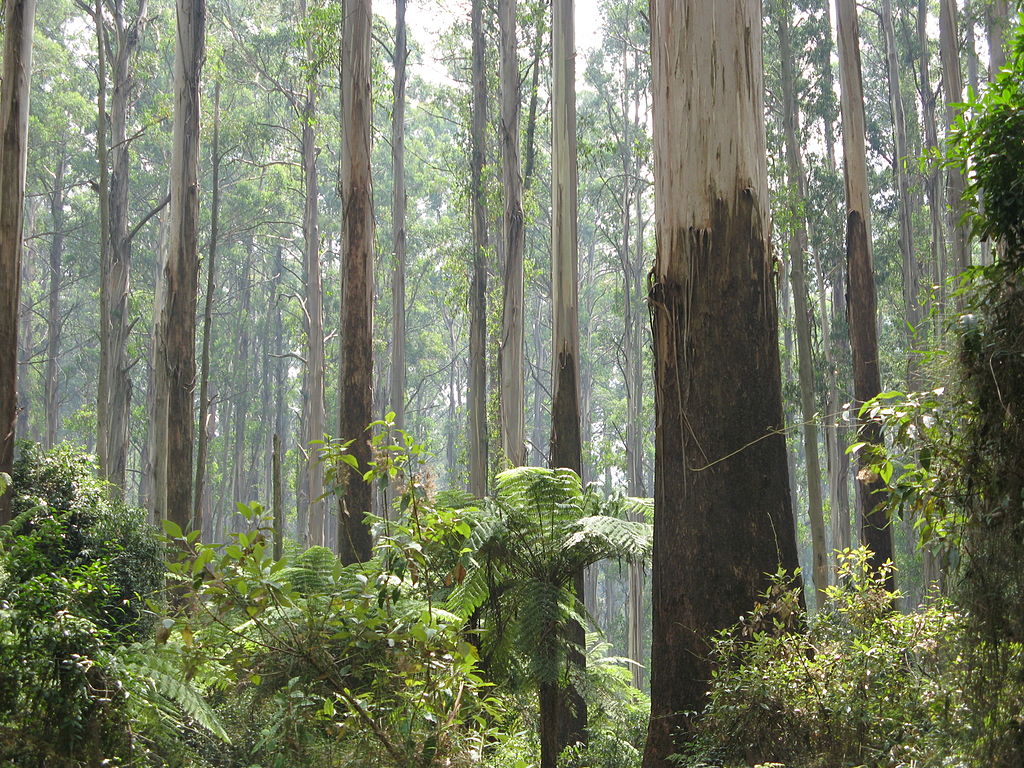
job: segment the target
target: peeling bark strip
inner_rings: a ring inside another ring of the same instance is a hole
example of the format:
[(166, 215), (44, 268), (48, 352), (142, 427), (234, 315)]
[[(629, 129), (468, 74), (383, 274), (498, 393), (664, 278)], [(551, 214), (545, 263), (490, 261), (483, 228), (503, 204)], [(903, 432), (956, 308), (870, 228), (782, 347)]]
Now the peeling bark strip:
[(752, 607), (776, 567), (796, 568), (797, 556), (786, 465), (774, 277), (765, 221), (768, 197), (763, 108), (761, 3), (754, 0), (651, 0), (657, 253), (649, 296), (654, 340), (656, 427), (651, 679), (652, 713), (643, 767), (668, 768), (678, 748), (675, 738), (688, 724), (683, 712), (702, 710), (712, 670), (706, 660), (710, 637)]
[(174, 90), (175, 94), (173, 140), (171, 168), (170, 245), (164, 271), (164, 292), (156, 360), (156, 375), (166, 392), (166, 404), (155, 417), (166, 425), (166, 444), (158, 448), (166, 455), (165, 469), (156, 478), (157, 508), (185, 531), (195, 528), (192, 493), (193, 397), (195, 378), (195, 340), (199, 258), (198, 252), (199, 202), (198, 167), (200, 130), (200, 79), (205, 43), (205, 0), (178, 0)]
[[(13, 465), (17, 402), (17, 343), (25, 185), (33, 29), (36, 6), (35, 0), (6, 0), (4, 19), (3, 76), (0, 85), (0, 222), (0, 471), (10, 474)], [(0, 499), (0, 525), (10, 522), (10, 493), (5, 493)]]
[[(340, 438), (354, 441), (348, 450), (358, 461), (361, 470), (365, 472), (371, 457), (367, 428), (372, 418), (372, 271), (374, 231), (370, 167), (371, 138), (370, 45), (372, 13), (370, 0), (346, 0), (343, 36), (343, 98), (345, 106), (343, 133), (342, 179), (344, 251), (341, 349), (342, 359), (340, 390)], [(373, 541), (363, 516), (371, 510), (372, 490), (361, 474), (346, 466), (344, 470), (346, 479), (338, 519), (338, 550), (343, 563), (370, 560)]]

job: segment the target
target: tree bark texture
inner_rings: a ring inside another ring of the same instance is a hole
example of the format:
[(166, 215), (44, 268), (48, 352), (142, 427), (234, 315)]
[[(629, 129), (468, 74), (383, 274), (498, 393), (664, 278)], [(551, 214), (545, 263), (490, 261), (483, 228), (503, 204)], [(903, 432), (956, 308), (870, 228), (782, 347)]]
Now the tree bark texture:
[[(859, 44), (859, 30), (855, 0), (836, 0), (840, 62), (841, 108), (843, 129), (844, 171), (847, 207), (846, 225), (848, 321), (853, 360), (855, 408), (881, 393), (880, 369), (876, 325), (877, 320), (875, 279), (872, 258), (869, 197), (865, 148), (865, 120)], [(872, 550), (871, 563), (877, 568), (893, 557), (892, 535), (884, 505), (887, 484), (864, 464), (869, 453), (862, 451), (858, 483), (862, 542)], [(858, 416), (860, 439), (874, 445), (882, 445), (881, 427), (877, 422)]]
[(520, 169), (519, 130), (520, 108), (520, 80), (516, 28), (517, 0), (499, 0), (501, 108), (500, 134), (502, 151), (502, 174), (505, 202), (503, 221), (503, 234), (505, 249), (502, 333), (499, 350), (501, 430), (504, 455), (512, 466), (526, 464), (525, 423), (524, 335), (524, 269), (525, 225), (522, 199), (523, 183)]
[(174, 80), (174, 119), (171, 167), (171, 214), (170, 243), (164, 272), (162, 313), (155, 374), (165, 383), (166, 403), (157, 416), (166, 426), (164, 451), (165, 466), (155, 488), (167, 517), (186, 531), (194, 528), (192, 486), (193, 456), (196, 310), (198, 286), (199, 181), (198, 172), (200, 130), (200, 80), (205, 44), (205, 0), (177, 0), (177, 26)]
[(109, 171), (107, 139), (107, 119), (106, 96), (107, 89), (105, 24), (103, 14), (103, 0), (96, 0), (93, 16), (96, 29), (97, 43), (97, 112), (96, 124), (98, 173), (98, 203), (100, 238), (99, 260), (100, 270), (100, 303), (99, 340), (100, 352), (97, 376), (96, 425), (96, 453), (101, 476), (106, 477), (107, 453), (107, 407), (109, 395), (108, 373), (109, 363), (109, 343), (110, 307), (109, 286), (106, 278), (109, 272), (110, 219), (109, 208)]
[(767, 225), (768, 200), (763, 101), (761, 3), (756, 0), (728, 0), (710, 5), (698, 0), (652, 0), (651, 11), (653, 65), (655, 192), (657, 251), (649, 298), (654, 338), (656, 426), (653, 580), (652, 713), (643, 765), (647, 768), (670, 768), (687, 711), (701, 711), (711, 675), (707, 654), (712, 635), (752, 608), (776, 567), (796, 568), (797, 556), (787, 475), (774, 280)]
[[(932, 260), (930, 274), (932, 283), (937, 286), (938, 297), (937, 328), (941, 336), (945, 302), (946, 250), (945, 232), (942, 220), (945, 203), (944, 192), (940, 179), (940, 166), (933, 161), (925, 178), (925, 189), (929, 207), (931, 226)], [(935, 157), (939, 151), (936, 111), (937, 92), (932, 88), (930, 70), (930, 42), (927, 30), (928, 14), (928, 0), (919, 0), (917, 20), (918, 45), (920, 50), (919, 73), (922, 107), (922, 120), (924, 128), (926, 153), (930, 157)]]
[[(552, 411), (549, 461), (552, 467), (568, 467), (583, 477), (580, 419), (579, 329), (578, 324), (578, 183), (575, 68), (574, 0), (554, 0), (552, 7), (552, 220)], [(587, 711), (583, 697), (571, 682), (559, 694), (558, 721), (559, 751), (570, 745), (586, 741)], [(580, 649), (585, 643), (584, 627), (574, 623), (569, 630), (571, 640)], [(581, 670), (586, 664), (582, 652), (573, 650), (567, 662)], [(584, 578), (581, 570), (573, 578), (578, 601), (584, 598)], [(546, 768), (545, 755), (542, 750), (542, 768)]]
[(470, 328), (468, 414), (469, 448), (469, 492), (480, 499), (487, 494), (488, 446), (486, 412), (487, 389), (486, 370), (487, 213), (483, 185), (483, 169), (485, 160), (487, 87), (485, 68), (485, 40), (483, 26), (483, 0), (473, 0), (471, 8), (472, 62), (471, 145), (471, 208), (473, 251), (469, 299), (469, 318)]
[[(13, 466), (17, 411), (18, 325), (27, 151), (27, 142), (33, 33), (36, 7), (36, 0), (8, 0), (4, 6), (4, 42), (3, 76), (0, 85), (0, 472), (10, 474)], [(0, 526), (11, 521), (10, 491), (0, 497)]]
[(1009, 0), (993, 0), (987, 4), (986, 13), (986, 20), (989, 56), (989, 79), (993, 81), (1000, 71), (1006, 64), (1005, 34), (1009, 26)]
[(782, 69), (783, 115), (787, 169), (792, 204), (789, 239), (790, 275), (793, 295), (798, 355), (798, 375), (800, 392), (802, 431), (807, 484), (808, 512), (812, 549), (812, 575), (818, 610), (823, 605), (829, 580), (828, 553), (822, 494), (821, 471), (818, 448), (816, 392), (811, 333), (812, 316), (809, 300), (805, 266), (809, 245), (805, 216), (807, 187), (799, 141), (800, 122), (795, 90), (794, 59), (792, 48), (789, 9), (784, 6), (779, 15), (779, 44)]
[(363, 518), (371, 510), (372, 488), (361, 477), (371, 459), (368, 426), (372, 419), (372, 383), (373, 369), (372, 346), (373, 252), (374, 229), (370, 167), (371, 139), (370, 41), (372, 25), (371, 0), (346, 0), (343, 34), (343, 97), (345, 122), (343, 126), (342, 182), (344, 248), (342, 318), (342, 359), (340, 389), (340, 439), (353, 441), (348, 451), (359, 461), (360, 473), (344, 466), (345, 485), (340, 503), (337, 534), (339, 553), (344, 563), (369, 560), (372, 553), (371, 533)]
[(390, 390), (391, 410), (395, 415), (395, 426), (405, 430), (406, 368), (406, 262), (407, 258), (406, 217), (407, 200), (405, 162), (405, 134), (406, 68), (408, 56), (406, 14), (406, 0), (396, 0), (396, 36), (394, 60), (395, 71), (394, 88), (394, 102), (392, 122), (392, 161), (394, 181), (392, 212), (392, 233), (395, 262), (392, 290), (392, 313), (393, 329), (392, 336)]

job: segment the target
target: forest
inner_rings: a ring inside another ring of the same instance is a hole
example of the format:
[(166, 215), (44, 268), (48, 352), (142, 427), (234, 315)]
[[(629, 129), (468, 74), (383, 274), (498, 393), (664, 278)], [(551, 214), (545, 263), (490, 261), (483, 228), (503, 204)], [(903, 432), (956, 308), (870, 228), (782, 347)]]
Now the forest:
[(0, 86), (0, 767), (328, 768), (861, 768), (1024, 768), (1024, 12), (1011, 0), (4, 0)]

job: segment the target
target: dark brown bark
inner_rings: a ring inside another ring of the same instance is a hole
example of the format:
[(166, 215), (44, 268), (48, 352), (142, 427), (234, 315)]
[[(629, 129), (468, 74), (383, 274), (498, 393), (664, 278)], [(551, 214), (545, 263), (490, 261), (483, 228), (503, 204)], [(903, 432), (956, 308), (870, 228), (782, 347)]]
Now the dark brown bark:
[[(4, 51), (2, 83), (0, 87), (0, 189), (3, 193), (0, 197), (0, 472), (10, 474), (13, 466), (15, 433), (17, 416), (18, 322), (26, 167), (27, 163), (27, 140), (33, 32), (36, 6), (35, 0), (8, 0), (4, 7)], [(10, 491), (0, 497), (0, 526), (10, 521)]]
[[(549, 462), (553, 468), (567, 467), (583, 476), (580, 418), (579, 336), (578, 319), (578, 175), (576, 122), (574, 0), (555, 0), (552, 6), (552, 193), (552, 412)], [(570, 745), (587, 741), (587, 711), (585, 701), (575, 685), (569, 681), (559, 690), (557, 723), (559, 752)], [(582, 649), (585, 643), (585, 629), (574, 621), (569, 628), (569, 639), (575, 647), (568, 654), (567, 664), (581, 672), (586, 664)], [(584, 598), (584, 574), (581, 570), (574, 575), (574, 590), (578, 601)], [(558, 755), (546, 754), (542, 749), (541, 766), (554, 765)], [(542, 730), (549, 725), (542, 721)], [(542, 746), (547, 740), (542, 735)]]
[[(340, 401), (340, 439), (353, 441), (348, 451), (357, 459), (362, 472), (367, 470), (371, 456), (367, 428), (372, 419), (373, 358), (372, 354), (373, 240), (374, 236), (370, 165), (371, 137), (370, 43), (372, 16), (370, 0), (346, 0), (343, 37), (343, 96), (345, 112), (342, 184), (344, 243)], [(340, 502), (338, 522), (338, 550), (343, 563), (370, 560), (373, 541), (363, 516), (372, 509), (371, 485), (362, 479), (362, 474), (346, 466), (342, 468), (346, 482)]]
[[(685, 713), (702, 711), (712, 671), (708, 656), (712, 637), (754, 606), (777, 567), (796, 568), (797, 556), (786, 464), (774, 269), (768, 242), (760, 5), (737, 0), (707, 5), (697, 0), (655, 0), (651, 4), (657, 249), (649, 296), (654, 342), (656, 426), (651, 678), (652, 712), (643, 765), (647, 768), (669, 768), (689, 723)], [(715, 50), (716, 67), (703, 66)]]

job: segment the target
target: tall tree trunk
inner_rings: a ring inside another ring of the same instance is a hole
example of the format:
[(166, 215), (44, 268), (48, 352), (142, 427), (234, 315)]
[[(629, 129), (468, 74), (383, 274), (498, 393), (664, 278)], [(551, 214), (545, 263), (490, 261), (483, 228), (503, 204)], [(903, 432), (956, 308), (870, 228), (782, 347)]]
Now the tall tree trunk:
[(238, 278), (237, 290), (241, 298), (241, 305), (236, 313), (239, 321), (236, 344), (237, 354), (236, 363), (233, 369), (234, 388), (236, 392), (234, 404), (234, 423), (231, 496), (232, 508), (234, 503), (247, 503), (253, 500), (249, 498), (244, 462), (245, 453), (244, 449), (249, 419), (250, 381), (255, 378), (250, 370), (249, 362), (251, 341), (250, 330), (253, 320), (251, 316), (251, 304), (252, 282), (251, 275), (254, 245), (251, 233), (245, 245), (245, 255)]
[(220, 193), (219, 176), (220, 170), (219, 137), (220, 125), (220, 81), (218, 77), (214, 87), (214, 120), (211, 150), (212, 178), (211, 185), (212, 192), (210, 236), (207, 264), (207, 276), (204, 306), (199, 403), (198, 435), (194, 503), (194, 514), (201, 527), (203, 520), (204, 499), (208, 494), (206, 487), (208, 448), (212, 432), (211, 401), (209, 396), (210, 358), (212, 335), (213, 308), (215, 299), (216, 255), (218, 236)]
[(487, 391), (486, 370), (487, 215), (483, 184), (483, 173), (485, 150), (487, 83), (484, 67), (485, 55), (485, 41), (483, 27), (483, 0), (473, 0), (471, 8), (472, 66), (471, 147), (471, 204), (473, 251), (469, 301), (470, 340), (469, 408), (468, 428), (469, 432), (469, 492), (482, 499), (487, 489), (488, 451), (486, 408)]
[[(306, 274), (306, 312), (308, 316), (306, 346), (306, 368), (308, 395), (308, 416), (305, 440), (308, 453), (307, 467), (309, 494), (307, 546), (321, 546), (325, 544), (326, 505), (322, 497), (324, 493), (323, 467), (316, 446), (309, 443), (324, 440), (326, 415), (325, 389), (324, 321), (319, 221), (319, 188), (316, 163), (317, 155), (315, 129), (317, 102), (317, 87), (315, 75), (310, 71), (307, 75), (304, 104), (301, 113), (301, 150), (304, 185), (303, 235), (304, 241), (304, 270)], [(307, 65), (313, 69), (316, 55), (312, 38), (307, 36), (305, 53)], [(299, 10), (303, 18), (307, 17), (306, 0), (299, 0)]]
[[(945, 204), (943, 190), (940, 180), (940, 167), (933, 161), (925, 180), (925, 188), (930, 212), (932, 253), (931, 268), (932, 281), (938, 288), (937, 335), (941, 335), (945, 305), (946, 247), (942, 218)], [(930, 76), (930, 43), (927, 30), (928, 20), (928, 0), (919, 0), (917, 22), (918, 44), (920, 49), (919, 74), (926, 155), (935, 158), (939, 151), (937, 134), (936, 93), (932, 86)]]
[(177, 0), (177, 26), (174, 77), (174, 119), (171, 170), (171, 211), (170, 245), (164, 272), (164, 293), (155, 373), (166, 389), (166, 404), (157, 414), (157, 419), (166, 424), (165, 465), (158, 476), (155, 491), (160, 509), (183, 530), (194, 529), (192, 487), (193, 433), (194, 429), (193, 394), (195, 379), (195, 337), (198, 270), (199, 188), (198, 170), (200, 113), (200, 79), (205, 43), (205, 0)]
[(284, 523), (281, 466), (281, 447), (280, 436), (275, 432), (272, 438), (272, 503), (273, 525), (273, 556), (276, 560), (280, 560), (283, 554), (283, 541)]
[(116, 47), (112, 61), (113, 94), (111, 103), (110, 124), (112, 145), (109, 196), (109, 253), (106, 294), (109, 301), (108, 354), (106, 428), (107, 448), (105, 474), (117, 493), (123, 492), (129, 442), (129, 424), (132, 390), (130, 371), (133, 364), (128, 355), (128, 337), (131, 326), (129, 310), (132, 237), (129, 225), (129, 192), (130, 142), (127, 131), (128, 113), (135, 95), (134, 60), (140, 45), (141, 29), (146, 20), (147, 0), (141, 0), (137, 13), (131, 21), (125, 18), (123, 2), (110, 3)]
[(912, 389), (916, 380), (916, 356), (912, 350), (916, 339), (916, 332), (921, 320), (917, 260), (914, 245), (914, 237), (911, 207), (910, 181), (907, 166), (912, 160), (908, 146), (906, 117), (899, 70), (891, 0), (882, 0), (881, 23), (885, 47), (894, 140), (894, 157), (893, 170), (897, 185), (900, 249), (902, 254), (903, 276), (904, 317), (907, 328), (907, 348), (910, 352), (907, 363), (907, 378)]
[[(27, 164), (27, 142), (33, 31), (36, 6), (35, 0), (8, 0), (4, 7), (4, 43), (3, 76), (0, 85), (0, 221), (0, 472), (10, 474), (13, 466), (15, 434), (17, 416), (18, 322), (26, 168)], [(11, 521), (10, 491), (0, 496), (0, 526)]]
[(405, 429), (406, 369), (406, 238), (406, 211), (407, 201), (405, 165), (405, 111), (406, 67), (408, 56), (406, 22), (406, 0), (396, 0), (396, 25), (394, 99), (392, 126), (392, 161), (394, 180), (392, 215), (395, 268), (392, 289), (392, 315), (393, 323), (390, 392), (391, 398), (391, 410), (395, 415), (395, 424), (400, 429)]
[(519, 150), (520, 82), (516, 28), (517, 0), (499, 0), (500, 50), (502, 175), (505, 198), (503, 233), (505, 247), (504, 286), (501, 341), (499, 346), (501, 423), (502, 445), (505, 457), (514, 467), (526, 464), (525, 427), (524, 335), (524, 266), (525, 226), (522, 199), (522, 182)]
[(807, 480), (808, 516), (811, 532), (812, 554), (812, 575), (816, 596), (816, 609), (823, 606), (829, 579), (828, 557), (822, 495), (817, 426), (815, 377), (813, 365), (811, 330), (812, 313), (809, 305), (805, 266), (809, 245), (804, 213), (807, 187), (799, 141), (800, 123), (795, 90), (794, 60), (791, 39), (789, 8), (783, 7), (779, 14), (779, 43), (782, 68), (783, 118), (791, 207), (789, 250), (790, 254), (790, 275), (793, 292), (797, 343), (803, 443)]
[(340, 439), (353, 441), (349, 450), (359, 463), (360, 472), (344, 466), (345, 485), (338, 517), (338, 549), (344, 563), (368, 560), (373, 552), (370, 531), (363, 516), (372, 509), (372, 488), (361, 478), (371, 458), (367, 428), (372, 419), (372, 367), (373, 240), (374, 232), (370, 166), (372, 109), (370, 81), (370, 40), (372, 24), (371, 0), (346, 0), (343, 36), (343, 94), (345, 122), (343, 128), (342, 185), (344, 244), (340, 402)]
[(49, 257), (49, 281), (47, 323), (47, 354), (45, 370), (44, 395), (46, 425), (45, 444), (48, 449), (56, 445), (59, 416), (59, 361), (62, 324), (60, 313), (60, 297), (64, 243), (64, 182), (68, 158), (65, 149), (61, 146), (54, 171), (54, 185), (50, 199), (52, 234)]
[[(881, 392), (880, 371), (876, 325), (877, 320), (875, 279), (872, 260), (869, 196), (866, 165), (864, 100), (861, 76), (858, 21), (855, 0), (836, 0), (840, 62), (841, 108), (843, 131), (843, 148), (847, 209), (846, 246), (847, 250), (848, 318), (853, 360), (855, 402), (858, 406)], [(877, 568), (893, 558), (892, 534), (884, 506), (886, 483), (866, 466), (868, 451), (862, 451), (858, 483), (862, 541), (872, 551), (871, 564)], [(860, 439), (874, 445), (881, 445), (883, 440), (879, 423), (858, 416)]]
[[(578, 308), (578, 187), (575, 70), (574, 0), (554, 0), (552, 7), (552, 225), (552, 403), (550, 463), (554, 467), (567, 467), (582, 476)], [(559, 751), (572, 744), (586, 741), (587, 710), (584, 699), (571, 681), (560, 692), (558, 717)], [(570, 638), (576, 647), (569, 654), (569, 664), (581, 669), (586, 663), (581, 648), (585, 645), (584, 627), (575, 623), (570, 627)], [(583, 571), (573, 576), (577, 600), (584, 596)], [(542, 752), (541, 768), (554, 767), (557, 756)]]
[(98, 172), (98, 204), (100, 235), (100, 277), (99, 281), (100, 305), (99, 340), (100, 352), (97, 376), (96, 425), (96, 451), (101, 476), (106, 477), (107, 455), (107, 407), (109, 396), (108, 372), (109, 366), (109, 327), (110, 323), (109, 270), (110, 221), (109, 210), (109, 165), (108, 161), (106, 97), (107, 88), (105, 24), (103, 14), (103, 0), (96, 0), (93, 15), (96, 30), (97, 44), (97, 113), (96, 124)]
[[(947, 134), (952, 128), (960, 112), (959, 104), (963, 102), (963, 83), (960, 64), (960, 45), (957, 21), (957, 0), (940, 0), (940, 47)], [(959, 167), (950, 167), (947, 171), (947, 190), (949, 206), (948, 211), (953, 269), (959, 274), (970, 266), (969, 224), (961, 223), (964, 206), (963, 198), (965, 186), (964, 173)]]
[(797, 555), (787, 477), (773, 268), (768, 243), (768, 199), (763, 101), (761, 4), (755, 0), (724, 0), (711, 5), (698, 0), (653, 0), (651, 7), (653, 66), (655, 188), (657, 252), (650, 293), (654, 341), (656, 426), (653, 580), (652, 709), (644, 768), (670, 768), (688, 711), (702, 711), (711, 671), (707, 658), (712, 635), (752, 608), (766, 585), (766, 573), (797, 566)]

